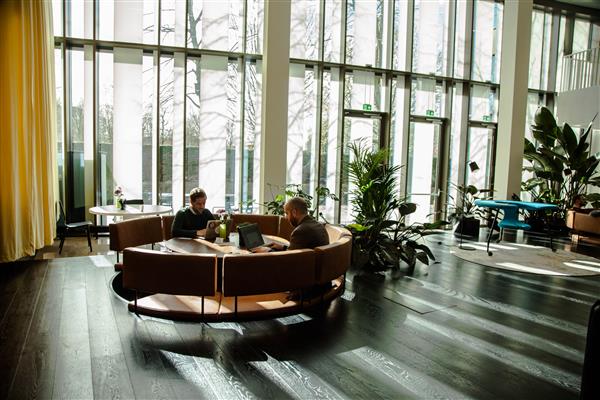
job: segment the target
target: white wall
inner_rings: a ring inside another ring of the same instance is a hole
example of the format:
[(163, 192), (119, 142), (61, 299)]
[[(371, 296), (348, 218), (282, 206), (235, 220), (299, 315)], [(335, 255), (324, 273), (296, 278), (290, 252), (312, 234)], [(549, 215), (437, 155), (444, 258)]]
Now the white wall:
[(561, 125), (566, 121), (572, 126), (579, 126), (585, 129), (596, 113), (599, 113), (594, 122), (594, 129), (600, 129), (600, 85), (587, 88), (565, 92), (558, 94), (557, 99), (557, 122)]

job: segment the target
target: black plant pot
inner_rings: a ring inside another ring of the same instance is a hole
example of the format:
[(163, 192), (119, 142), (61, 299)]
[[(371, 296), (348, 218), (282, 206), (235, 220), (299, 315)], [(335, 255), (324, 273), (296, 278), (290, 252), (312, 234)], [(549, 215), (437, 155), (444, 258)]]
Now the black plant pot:
[(462, 217), (459, 221), (453, 233), (457, 236), (479, 237), (480, 222), (478, 219), (471, 217)]
[(527, 218), (525, 222), (531, 226), (531, 227), (530, 231), (535, 232), (543, 232), (545, 227), (545, 223), (544, 219), (538, 216), (532, 216), (528, 218)]

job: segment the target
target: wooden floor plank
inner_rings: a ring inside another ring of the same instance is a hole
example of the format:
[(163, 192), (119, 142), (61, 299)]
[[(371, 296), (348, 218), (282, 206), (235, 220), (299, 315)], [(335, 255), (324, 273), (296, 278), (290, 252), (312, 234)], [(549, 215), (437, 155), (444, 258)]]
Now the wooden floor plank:
[(66, 266), (62, 263), (49, 262), (47, 275), (43, 286), (35, 313), (32, 318), (32, 324), (20, 361), (16, 367), (15, 378), (8, 397), (23, 399), (48, 398), (52, 397), (57, 356), (58, 334), (60, 329), (61, 311), (63, 300), (63, 291)]
[[(176, 322), (136, 316), (128, 311), (126, 302), (114, 295), (110, 286), (114, 255), (55, 259), (50, 263), (34, 261), (0, 270), (0, 394), (13, 398), (226, 398), (335, 398), (395, 399), (400, 398), (512, 398), (526, 393), (528, 398), (565, 399), (578, 397), (578, 378), (581, 370), (587, 320), (591, 303), (600, 296), (600, 277), (555, 277), (513, 272), (469, 263), (449, 253), (448, 243), (456, 243), (448, 234), (430, 243), (438, 262), (429, 266), (419, 265), (411, 277), (401, 273), (371, 274), (352, 269), (347, 276), (347, 290), (343, 297), (321, 310), (273, 320), (209, 324)], [(74, 239), (71, 254), (87, 254), (87, 241)], [(594, 255), (594, 248), (586, 248), (586, 253)]]
[(134, 394), (119, 337), (117, 333), (117, 326), (110, 299), (112, 295), (105, 277), (105, 269), (112, 269), (112, 264), (106, 266), (87, 265), (86, 272), (87, 313), (91, 348), (92, 374), (94, 398), (133, 398)]
[[(127, 303), (113, 295), (110, 299), (117, 326), (116, 336), (118, 335), (129, 375), (130, 382), (136, 398), (151, 399), (173, 399), (177, 397), (172, 384), (172, 376), (166, 375), (160, 352), (153, 346), (142, 320), (127, 311)], [(106, 281), (110, 280), (115, 273), (106, 268), (104, 272)]]
[(87, 314), (87, 297), (85, 277), (86, 273), (86, 267), (90, 261), (75, 258), (65, 262), (67, 267), (65, 277), (58, 335), (57, 359), (53, 392), (52, 398), (93, 398), (93, 389), (89, 329), (89, 322)]
[(34, 314), (48, 268), (47, 262), (27, 262), (27, 268), (22, 277), (22, 284), (18, 285), (17, 289), (5, 316), (0, 324), (0, 378), (0, 398), (6, 397), (15, 376), (15, 367), (17, 366), (23, 350), (23, 345), (27, 339), (31, 323), (31, 319)]

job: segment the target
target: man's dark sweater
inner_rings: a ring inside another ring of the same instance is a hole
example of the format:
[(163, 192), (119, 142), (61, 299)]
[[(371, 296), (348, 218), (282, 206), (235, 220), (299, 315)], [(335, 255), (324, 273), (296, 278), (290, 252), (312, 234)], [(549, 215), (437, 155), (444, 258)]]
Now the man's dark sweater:
[(186, 237), (193, 238), (197, 237), (197, 230), (205, 229), (208, 221), (216, 219), (208, 209), (204, 209), (201, 214), (195, 214), (189, 206), (177, 212), (172, 227), (172, 237)]

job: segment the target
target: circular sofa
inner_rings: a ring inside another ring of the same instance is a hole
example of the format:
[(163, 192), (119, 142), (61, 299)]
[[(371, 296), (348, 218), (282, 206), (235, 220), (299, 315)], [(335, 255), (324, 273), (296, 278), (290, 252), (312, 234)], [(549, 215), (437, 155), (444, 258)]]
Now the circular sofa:
[[(342, 293), (345, 285), (345, 274), (351, 263), (352, 237), (350, 232), (343, 227), (326, 224), (330, 244), (316, 248), (256, 254), (226, 254), (219, 258), (216, 254), (188, 254), (157, 251), (133, 247), (124, 249), (123, 254), (122, 274), (123, 288), (135, 291), (135, 297), (128, 305), (130, 311), (140, 314), (167, 319), (195, 321), (227, 321), (270, 318), (295, 314), (331, 301)], [(258, 223), (263, 234), (274, 235), (288, 240), (293, 227), (283, 217), (267, 215), (233, 214), (233, 228), (243, 222)], [(221, 288), (217, 287), (217, 273), (221, 273)]]

